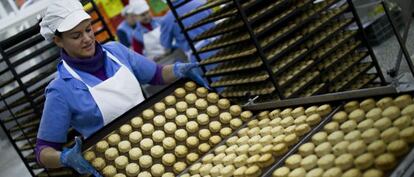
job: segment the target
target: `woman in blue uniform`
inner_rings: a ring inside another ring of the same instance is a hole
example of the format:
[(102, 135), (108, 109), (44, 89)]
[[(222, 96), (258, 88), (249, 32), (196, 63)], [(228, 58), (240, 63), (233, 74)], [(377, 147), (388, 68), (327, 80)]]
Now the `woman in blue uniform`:
[(81, 155), (81, 142), (79, 138), (75, 138), (75, 147), (62, 150), (62, 146), (65, 142), (69, 128), (73, 128), (86, 138), (125, 112), (144, 100), (140, 84), (163, 84), (170, 83), (178, 78), (185, 77), (191, 78), (200, 84), (204, 84), (201, 76), (196, 74), (197, 64), (190, 64), (178, 63), (171, 65), (161, 66), (130, 50), (118, 42), (110, 42), (102, 45), (96, 42), (91, 26), (91, 18), (84, 10), (80, 2), (76, 0), (55, 0), (47, 9), (40, 24), (42, 36), (49, 41), (53, 41), (61, 50), (61, 61), (57, 67), (57, 76), (48, 86), (46, 90), (46, 99), (37, 138), (36, 155), (38, 162), (48, 168), (69, 167), (73, 168), (81, 174), (88, 173), (99, 175)]

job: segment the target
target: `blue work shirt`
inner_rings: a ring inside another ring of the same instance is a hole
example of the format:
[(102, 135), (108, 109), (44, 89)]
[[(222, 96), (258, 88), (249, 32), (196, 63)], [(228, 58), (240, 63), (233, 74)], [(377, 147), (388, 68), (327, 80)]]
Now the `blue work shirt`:
[[(189, 45), (185, 37), (174, 16), (170, 10), (161, 20), (161, 45), (168, 49), (172, 49), (179, 48), (186, 52), (191, 50), (190, 49)], [(181, 16), (202, 5), (206, 3), (206, 0), (193, 0), (178, 8), (177, 11), (178, 15)], [(211, 14), (212, 10), (205, 10), (200, 13), (184, 19), (183, 22), (184, 26), (188, 27), (206, 17)], [(193, 29), (188, 32), (191, 39), (195, 37), (214, 26), (216, 26), (212, 23), (210, 23), (194, 29)], [(179, 4), (183, 0), (178, 0), (172, 4)]]
[[(72, 127), (86, 138), (104, 126), (103, 118), (101, 113), (86, 85), (72, 76), (60, 62), (57, 67), (57, 76), (48, 86), (45, 91), (46, 99), (37, 138), (52, 142), (63, 143), (67, 141), (67, 133), (70, 127)], [(149, 83), (155, 75), (157, 66), (154, 62), (147, 59), (145, 57), (130, 50), (118, 42), (110, 42), (101, 46), (107, 51), (112, 54), (124, 65), (132, 72), (141, 84)], [(108, 77), (112, 77), (120, 67), (116, 62), (108, 58), (105, 52), (104, 64), (106, 73)], [(92, 87), (103, 81), (92, 75), (82, 71), (74, 69), (86, 83)]]
[[(144, 42), (143, 36), (145, 33), (150, 32), (150, 31), (139, 22), (138, 22), (133, 32), (133, 37), (138, 41), (143, 44)], [(153, 18), (151, 21), (151, 25), (152, 29), (154, 29), (160, 26), (160, 19)]]
[[(132, 40), (134, 32), (134, 30), (136, 27), (137, 26), (133, 27), (128, 24), (126, 20), (124, 20), (118, 25), (117, 30), (117, 35), (119, 39), (120, 42), (127, 47), (130, 47), (132, 44)], [(137, 23), (139, 23), (138, 21)]]

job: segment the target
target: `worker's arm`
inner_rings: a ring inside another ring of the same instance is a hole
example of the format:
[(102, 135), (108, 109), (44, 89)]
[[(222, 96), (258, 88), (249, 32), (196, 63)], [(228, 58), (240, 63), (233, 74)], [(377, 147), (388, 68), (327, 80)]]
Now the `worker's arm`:
[(198, 68), (198, 63), (182, 63), (178, 62), (176, 63), (171, 65), (167, 65), (163, 67), (162, 75), (165, 83), (170, 83), (174, 81), (178, 78), (188, 78), (207, 88), (209, 88), (208, 83), (202, 78), (201, 73)]
[(41, 164), (47, 168), (57, 168), (62, 167), (62, 164), (60, 162), (60, 160), (61, 152), (54, 149), (55, 148), (49, 147), (47, 147), (41, 150), (39, 160)]

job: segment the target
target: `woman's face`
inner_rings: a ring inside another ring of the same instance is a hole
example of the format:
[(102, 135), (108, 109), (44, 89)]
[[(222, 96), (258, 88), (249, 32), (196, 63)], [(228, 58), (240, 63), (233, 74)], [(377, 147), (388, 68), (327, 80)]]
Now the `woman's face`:
[(89, 19), (83, 21), (74, 28), (71, 30), (61, 33), (63, 34), (59, 37), (60, 36), (55, 36), (54, 41), (56, 45), (62, 48), (66, 51), (69, 56), (76, 58), (85, 58), (92, 57), (95, 53), (95, 38), (93, 30), (92, 31), (91, 20)]

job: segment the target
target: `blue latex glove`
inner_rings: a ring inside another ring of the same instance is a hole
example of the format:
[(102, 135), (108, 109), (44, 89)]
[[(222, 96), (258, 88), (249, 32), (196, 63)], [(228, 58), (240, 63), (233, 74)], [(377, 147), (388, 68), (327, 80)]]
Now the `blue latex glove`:
[(61, 154), (60, 159), (61, 164), (66, 167), (70, 167), (76, 170), (78, 173), (83, 174), (92, 174), (96, 177), (102, 177), (92, 165), (87, 161), (83, 158), (81, 150), (82, 145), (82, 141), (79, 137), (75, 137), (75, 143), (74, 147), (70, 148), (64, 148), (64, 149)]
[(174, 64), (173, 71), (174, 73), (177, 78), (189, 78), (194, 81), (198, 83), (200, 85), (202, 85), (208, 89), (211, 89), (208, 84), (203, 78), (198, 70), (198, 63), (183, 63), (177, 62)]

